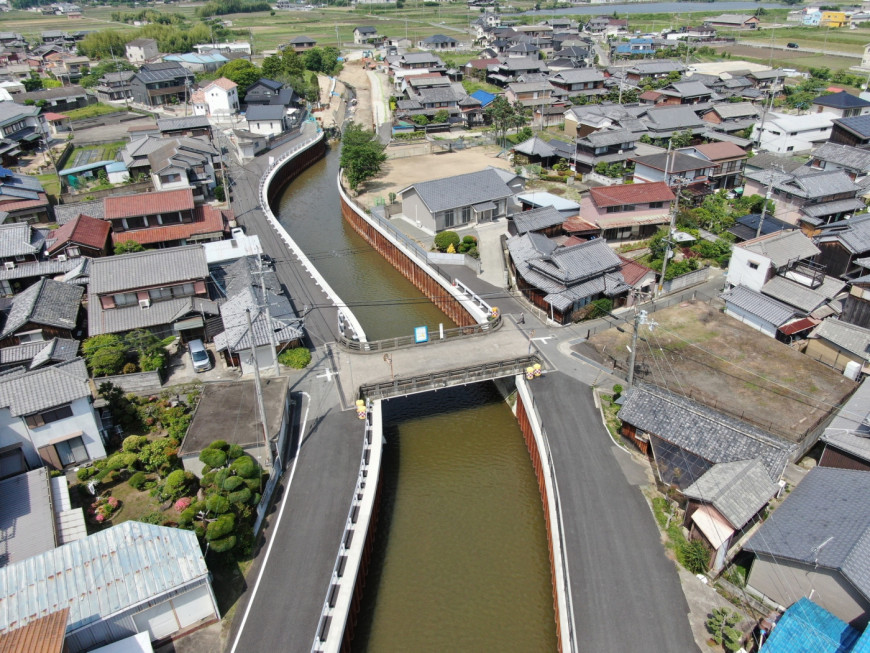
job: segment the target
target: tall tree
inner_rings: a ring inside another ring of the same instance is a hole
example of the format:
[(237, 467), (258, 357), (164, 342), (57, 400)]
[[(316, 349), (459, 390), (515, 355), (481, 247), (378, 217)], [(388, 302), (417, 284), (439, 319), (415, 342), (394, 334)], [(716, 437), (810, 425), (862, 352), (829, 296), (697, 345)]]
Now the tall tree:
[(374, 132), (354, 123), (346, 128), (343, 135), (340, 165), (344, 170), (351, 190), (357, 190), (360, 184), (372, 178), (378, 174), (386, 157), (384, 153), (385, 146), (378, 141)]

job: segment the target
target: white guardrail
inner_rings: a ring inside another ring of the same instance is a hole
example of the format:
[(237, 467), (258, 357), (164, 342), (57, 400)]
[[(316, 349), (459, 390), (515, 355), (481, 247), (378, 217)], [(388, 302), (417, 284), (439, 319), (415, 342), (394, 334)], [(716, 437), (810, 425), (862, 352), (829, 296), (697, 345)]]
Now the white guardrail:
[(312, 653), (340, 653), (343, 644), (345, 632), (359, 576), (377, 496), (383, 443), (381, 401), (373, 401), (368, 406), (365, 424), (365, 435), (358, 477), (344, 530), (311, 649)]
[(553, 559), (557, 608), (559, 612), (560, 636), (560, 650), (564, 653), (573, 653), (577, 651), (576, 633), (568, 564), (564, 548), (565, 544), (564, 524), (562, 518), (560, 497), (551, 452), (534, 400), (525, 377), (519, 374), (516, 378), (517, 390), (526, 412), (536, 442), (548, 499), (548, 517)]
[(452, 296), (463, 305), (472, 317), (479, 323), (487, 322), (488, 313), (481, 309), (480, 304), (485, 304), (482, 299), (472, 293), (473, 297), (463, 294), (456, 286), (440, 276), (431, 266), (427, 258), (422, 258), (416, 250), (407, 247), (389, 231), (384, 229), (354, 202), (345, 192), (341, 184), (341, 170), (337, 179), (338, 190), (343, 200), (353, 209), (356, 214), (367, 222), (401, 251), (410, 258), (428, 275), (435, 280)]
[(356, 317), (295, 242), (273, 214), (270, 207), (267, 191), (278, 170), (289, 160), (325, 138), (325, 134), (321, 130), (318, 133), (290, 149), (278, 157), (270, 166), (260, 180), (259, 195), (261, 208), (268, 221), (278, 235), (288, 246), (315, 282), (339, 310), (339, 328), (347, 327), (355, 338), (362, 342), (366, 341), (365, 333), (361, 325)]

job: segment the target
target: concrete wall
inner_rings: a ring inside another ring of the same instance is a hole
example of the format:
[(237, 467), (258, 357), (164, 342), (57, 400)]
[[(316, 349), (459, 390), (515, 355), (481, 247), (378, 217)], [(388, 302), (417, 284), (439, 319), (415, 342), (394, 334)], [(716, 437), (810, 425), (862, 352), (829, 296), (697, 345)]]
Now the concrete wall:
[(121, 375), (101, 377), (94, 378), (94, 383), (97, 388), (103, 383), (111, 383), (121, 388), (125, 393), (142, 394), (149, 394), (154, 391), (159, 390), (162, 386), (162, 379), (159, 371), (152, 371)]
[(43, 461), (38, 453), (38, 449), (49, 445), (51, 441), (80, 431), (83, 442), (91, 459), (104, 458), (106, 454), (100, 433), (100, 423), (91, 403), (90, 396), (73, 401), (70, 405), (74, 416), (39, 427), (29, 428), (23, 418), (12, 416), (8, 408), (0, 409), (0, 448), (7, 446), (20, 444), (29, 465), (34, 468), (43, 466)]
[(786, 608), (803, 596), (808, 598), (844, 621), (859, 629), (864, 629), (870, 615), (870, 602), (858, 593), (840, 573), (822, 567), (816, 568), (780, 558), (775, 559), (765, 555), (757, 555), (752, 565), (748, 579), (748, 589), (753, 590)]
[(401, 200), (402, 204), (402, 213), (419, 228), (429, 233), (435, 233), (437, 226), (435, 217), (429, 211), (415, 190), (411, 189), (402, 194)]
[(664, 292), (669, 293), (703, 283), (709, 278), (710, 272), (710, 268), (706, 267), (698, 270), (681, 275), (663, 283)]
[(822, 338), (809, 338), (804, 353), (808, 356), (825, 364), (841, 372), (845, 369), (846, 364), (851, 361), (857, 362), (863, 365), (865, 360), (853, 353), (847, 351)]

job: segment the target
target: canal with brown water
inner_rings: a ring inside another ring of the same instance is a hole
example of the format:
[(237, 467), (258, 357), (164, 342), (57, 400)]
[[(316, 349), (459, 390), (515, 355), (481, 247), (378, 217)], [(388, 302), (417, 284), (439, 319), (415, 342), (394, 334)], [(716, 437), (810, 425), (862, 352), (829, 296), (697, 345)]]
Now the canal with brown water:
[[(543, 507), (530, 459), (514, 416), (493, 384), (478, 384), (384, 402), (385, 443), (382, 473), (382, 499), (375, 548), (353, 644), (356, 651), (554, 651), (557, 646)], [(349, 304), (371, 340), (409, 334), (415, 326), (454, 326), (446, 316), (376, 252), (342, 219), (336, 185), (339, 155), (336, 148), (291, 183), (277, 205), (276, 216), (343, 300)]]

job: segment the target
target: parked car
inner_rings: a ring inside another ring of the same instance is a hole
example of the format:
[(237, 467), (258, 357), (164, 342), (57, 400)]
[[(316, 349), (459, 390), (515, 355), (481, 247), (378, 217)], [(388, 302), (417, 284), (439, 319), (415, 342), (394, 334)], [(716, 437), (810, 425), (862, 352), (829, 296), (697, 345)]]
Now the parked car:
[(197, 372), (202, 372), (210, 370), (212, 367), (212, 363), (208, 353), (204, 346), (203, 342), (199, 339), (196, 339), (189, 342), (188, 345), (194, 370)]
[(794, 42), (789, 42), (787, 45), (788, 48), (793, 49), (797, 49), (799, 48), (799, 44)]

